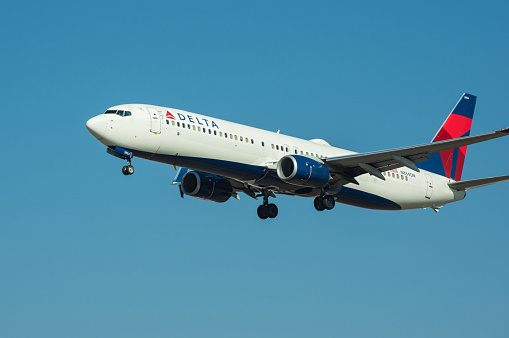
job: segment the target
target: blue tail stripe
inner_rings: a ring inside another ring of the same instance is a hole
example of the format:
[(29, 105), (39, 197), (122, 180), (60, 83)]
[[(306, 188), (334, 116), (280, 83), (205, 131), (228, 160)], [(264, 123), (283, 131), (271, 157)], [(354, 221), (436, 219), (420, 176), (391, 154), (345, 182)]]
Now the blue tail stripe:
[(454, 114), (460, 115), (471, 119), (473, 118), (474, 110), (476, 102), (477, 97), (473, 95), (465, 93), (454, 108), (452, 112)]

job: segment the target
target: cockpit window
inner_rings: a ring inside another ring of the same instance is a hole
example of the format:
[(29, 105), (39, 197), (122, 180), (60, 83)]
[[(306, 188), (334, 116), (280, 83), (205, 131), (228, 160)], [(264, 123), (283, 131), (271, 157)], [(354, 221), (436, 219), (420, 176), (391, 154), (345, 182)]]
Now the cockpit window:
[(116, 110), (108, 110), (103, 114), (114, 114), (118, 115), (122, 117), (130, 116), (132, 115), (130, 111)]

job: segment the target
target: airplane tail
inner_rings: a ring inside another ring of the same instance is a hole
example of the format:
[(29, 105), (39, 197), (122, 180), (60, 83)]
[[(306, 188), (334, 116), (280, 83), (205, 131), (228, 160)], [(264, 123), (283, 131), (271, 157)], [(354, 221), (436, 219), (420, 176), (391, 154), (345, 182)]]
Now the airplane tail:
[[(430, 143), (469, 136), (476, 102), (476, 96), (464, 93)], [(457, 148), (443, 151), (431, 154), (431, 157), (426, 161), (418, 164), (419, 168), (450, 178), (456, 181), (460, 181), (466, 154), (467, 146)]]

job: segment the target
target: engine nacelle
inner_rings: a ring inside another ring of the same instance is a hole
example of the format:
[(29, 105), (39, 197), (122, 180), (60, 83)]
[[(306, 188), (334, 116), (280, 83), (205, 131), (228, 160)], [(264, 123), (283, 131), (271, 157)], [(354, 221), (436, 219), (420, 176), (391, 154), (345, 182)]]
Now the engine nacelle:
[(307, 157), (298, 155), (287, 155), (280, 159), (277, 166), (277, 173), (279, 178), (285, 182), (299, 186), (308, 187), (324, 187), (328, 182), (330, 178), (330, 173), (327, 167), (322, 163)]
[(181, 186), (182, 190), (185, 194), (193, 197), (216, 202), (226, 202), (232, 195), (233, 190), (229, 181), (218, 176), (198, 171), (189, 171), (182, 177)]

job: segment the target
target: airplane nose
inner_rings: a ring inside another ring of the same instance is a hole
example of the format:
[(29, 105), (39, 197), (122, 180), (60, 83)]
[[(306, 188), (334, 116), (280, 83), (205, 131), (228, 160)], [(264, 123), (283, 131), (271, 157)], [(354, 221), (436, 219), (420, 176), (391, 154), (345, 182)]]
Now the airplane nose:
[(104, 136), (106, 131), (106, 122), (103, 116), (96, 116), (86, 121), (86, 126), (88, 130), (93, 136), (99, 140), (100, 140), (105, 137)]

